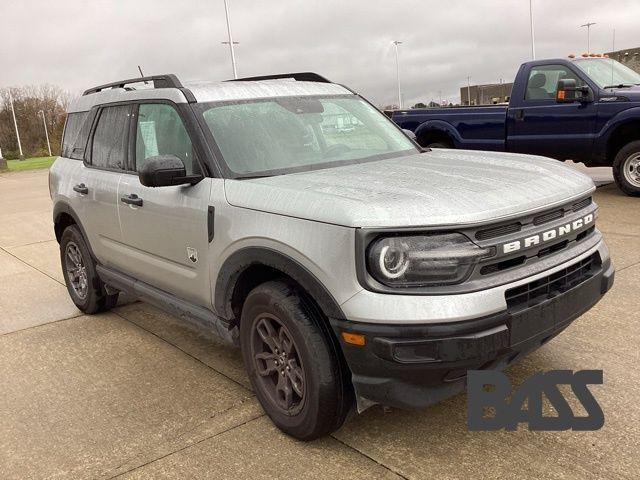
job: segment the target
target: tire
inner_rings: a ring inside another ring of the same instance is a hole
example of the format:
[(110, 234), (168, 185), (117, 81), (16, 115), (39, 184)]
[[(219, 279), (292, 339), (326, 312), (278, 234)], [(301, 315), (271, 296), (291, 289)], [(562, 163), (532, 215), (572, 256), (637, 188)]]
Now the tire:
[(613, 172), (616, 183), (625, 194), (632, 196), (640, 196), (640, 141), (633, 141), (624, 146), (616, 155), (613, 165)]
[(60, 248), (61, 264), (68, 292), (72, 300), (79, 310), (88, 314), (96, 313), (108, 310), (117, 305), (118, 293), (110, 295), (106, 292), (104, 284), (97, 275), (95, 261), (91, 255), (85, 240), (77, 226), (71, 225), (65, 229), (61, 237)]
[(337, 430), (344, 422), (353, 404), (353, 392), (349, 377), (328, 332), (324, 331), (321, 314), (302, 292), (282, 281), (269, 281), (253, 289), (247, 297), (242, 309), (240, 332), (240, 340), (244, 362), (253, 388), (262, 406), (275, 425), (289, 435), (301, 440), (313, 440)]
[(426, 145), (426, 148), (435, 148), (448, 149), (452, 148), (447, 144), (442, 142), (433, 142)]

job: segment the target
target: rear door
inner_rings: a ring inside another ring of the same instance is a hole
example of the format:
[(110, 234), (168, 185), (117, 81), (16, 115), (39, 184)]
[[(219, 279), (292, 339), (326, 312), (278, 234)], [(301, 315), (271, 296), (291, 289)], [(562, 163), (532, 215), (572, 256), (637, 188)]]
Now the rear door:
[(563, 160), (570, 159), (579, 161), (590, 157), (597, 112), (596, 102), (556, 103), (555, 95), (559, 79), (575, 79), (579, 87), (586, 84), (585, 80), (569, 66), (560, 64), (533, 65), (525, 79), (524, 99), (511, 98), (513, 108), (509, 108), (508, 129), (508, 151), (547, 156)]
[(83, 206), (81, 220), (93, 251), (99, 261), (106, 265), (116, 265), (120, 263), (118, 254), (122, 238), (118, 217), (118, 184), (128, 160), (129, 125), (131, 114), (131, 105), (122, 105), (104, 106), (98, 110), (85, 156), (85, 167), (82, 178), (73, 188)]
[[(134, 108), (131, 132), (131, 153), (132, 161), (128, 172), (123, 175), (118, 188), (118, 209), (123, 238), (122, 255), (124, 262), (123, 271), (153, 286), (202, 306), (211, 306), (211, 292), (207, 268), (208, 238), (208, 210), (211, 179), (205, 178), (197, 184), (154, 188), (142, 186), (137, 174), (147, 158), (158, 155), (175, 155), (183, 161), (188, 176), (201, 172), (193, 142), (185, 124), (185, 111), (180, 112), (176, 105), (166, 102), (138, 103)], [(138, 198), (142, 205), (126, 203), (126, 199)]]

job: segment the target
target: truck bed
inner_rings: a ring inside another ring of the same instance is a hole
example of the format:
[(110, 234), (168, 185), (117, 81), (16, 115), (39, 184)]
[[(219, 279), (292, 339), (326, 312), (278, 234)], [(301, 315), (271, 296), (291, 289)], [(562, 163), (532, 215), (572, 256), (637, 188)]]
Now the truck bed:
[(447, 136), (453, 140), (455, 148), (460, 148), (492, 150), (504, 151), (505, 145), (507, 105), (488, 105), (486, 106), (430, 108), (401, 110), (393, 111), (390, 118), (402, 128), (414, 131), (422, 145), (429, 142), (423, 138), (427, 129), (432, 136), (434, 131), (446, 132)]

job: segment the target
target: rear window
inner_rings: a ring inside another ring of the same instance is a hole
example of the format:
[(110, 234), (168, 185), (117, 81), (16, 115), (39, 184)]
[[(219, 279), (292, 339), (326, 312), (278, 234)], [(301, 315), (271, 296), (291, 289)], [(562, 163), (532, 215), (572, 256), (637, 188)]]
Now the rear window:
[(93, 138), (91, 154), (91, 164), (96, 167), (109, 169), (124, 170), (126, 166), (128, 145), (128, 130), (131, 107), (127, 105), (104, 107), (100, 114)]
[[(61, 157), (72, 158), (73, 147), (76, 143), (84, 122), (87, 117), (88, 112), (74, 112), (67, 115), (64, 131), (61, 153)], [(85, 145), (86, 143), (86, 136), (85, 138)]]

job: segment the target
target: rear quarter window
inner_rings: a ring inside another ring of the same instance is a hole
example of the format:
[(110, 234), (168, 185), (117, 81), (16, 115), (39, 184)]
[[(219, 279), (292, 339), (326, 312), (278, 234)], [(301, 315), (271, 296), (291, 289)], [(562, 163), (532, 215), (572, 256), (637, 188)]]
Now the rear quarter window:
[[(77, 142), (80, 132), (89, 112), (74, 112), (67, 115), (64, 131), (61, 152), (61, 157), (72, 158), (73, 149)], [(85, 145), (86, 143), (86, 136), (85, 138)]]

